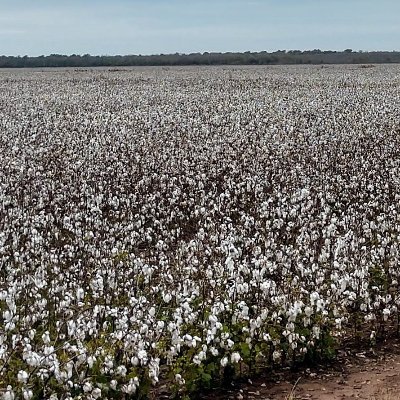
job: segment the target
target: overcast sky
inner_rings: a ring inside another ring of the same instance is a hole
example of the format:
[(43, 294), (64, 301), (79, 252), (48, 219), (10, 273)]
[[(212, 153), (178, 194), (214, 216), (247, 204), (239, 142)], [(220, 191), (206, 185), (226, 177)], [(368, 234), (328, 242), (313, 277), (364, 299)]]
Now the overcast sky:
[(400, 50), (400, 0), (191, 0), (33, 0), (0, 0), (0, 54), (11, 55), (45, 55), (53, 53), (68, 54), (152, 54), (181, 52), (185, 53), (211, 51), (223, 52), (230, 51), (272, 51), (280, 49), (304, 49), (340, 50), (348, 48), (355, 50)]

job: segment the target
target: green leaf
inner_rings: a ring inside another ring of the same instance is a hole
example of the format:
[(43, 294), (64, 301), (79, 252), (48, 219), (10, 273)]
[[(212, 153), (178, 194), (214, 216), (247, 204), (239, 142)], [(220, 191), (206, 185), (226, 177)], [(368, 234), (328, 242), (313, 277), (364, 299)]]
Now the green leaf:
[(207, 386), (209, 385), (212, 379), (212, 376), (210, 374), (206, 373), (202, 373), (201, 376), (202, 382)]
[(246, 343), (242, 343), (241, 342), (240, 347), (241, 354), (243, 358), (247, 358), (250, 357), (250, 349), (248, 344)]

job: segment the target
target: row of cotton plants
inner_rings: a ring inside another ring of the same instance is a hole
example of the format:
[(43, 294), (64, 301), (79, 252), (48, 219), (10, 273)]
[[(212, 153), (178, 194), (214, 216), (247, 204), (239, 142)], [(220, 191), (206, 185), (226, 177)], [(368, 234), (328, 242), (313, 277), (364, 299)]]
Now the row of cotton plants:
[(143, 398), (167, 385), (167, 391), (180, 397), (263, 369), (334, 356), (335, 347), (345, 338), (376, 340), (398, 325), (400, 268), (400, 93), (399, 66), (386, 66), (364, 69), (349, 66), (327, 68), (305, 67), (90, 70), (0, 71), (0, 392), (4, 399), (58, 399)]

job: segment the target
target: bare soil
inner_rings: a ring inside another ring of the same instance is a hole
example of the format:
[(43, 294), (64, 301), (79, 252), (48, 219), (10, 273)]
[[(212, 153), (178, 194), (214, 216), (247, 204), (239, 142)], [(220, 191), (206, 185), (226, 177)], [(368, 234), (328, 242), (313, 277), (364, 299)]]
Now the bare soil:
[(392, 340), (382, 344), (377, 349), (368, 351), (342, 350), (334, 363), (329, 366), (320, 366), (310, 369), (306, 368), (296, 373), (288, 370), (273, 374), (260, 377), (232, 389), (210, 394), (202, 398), (207, 399), (234, 399), (240, 400), (244, 399), (275, 400), (346, 400), (355, 399), (378, 400), (400, 400), (400, 340)]

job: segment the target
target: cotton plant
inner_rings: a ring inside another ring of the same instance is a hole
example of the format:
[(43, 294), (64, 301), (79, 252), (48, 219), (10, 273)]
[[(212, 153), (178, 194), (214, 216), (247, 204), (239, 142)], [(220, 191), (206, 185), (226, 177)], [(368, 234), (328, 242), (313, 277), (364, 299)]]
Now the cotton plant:
[(170, 382), (179, 395), (265, 365), (275, 366), (331, 354), (336, 343), (349, 336), (375, 342), (397, 322), (399, 303), (399, 186), (398, 134), (399, 106), (397, 66), (380, 66), (372, 71), (354, 71), (349, 67), (336, 67), (328, 71), (294, 66), (276, 69), (254, 68), (231, 69), (56, 72), (3, 71), (0, 75), (0, 189), (0, 391), (3, 399), (60, 398), (135, 398)]

